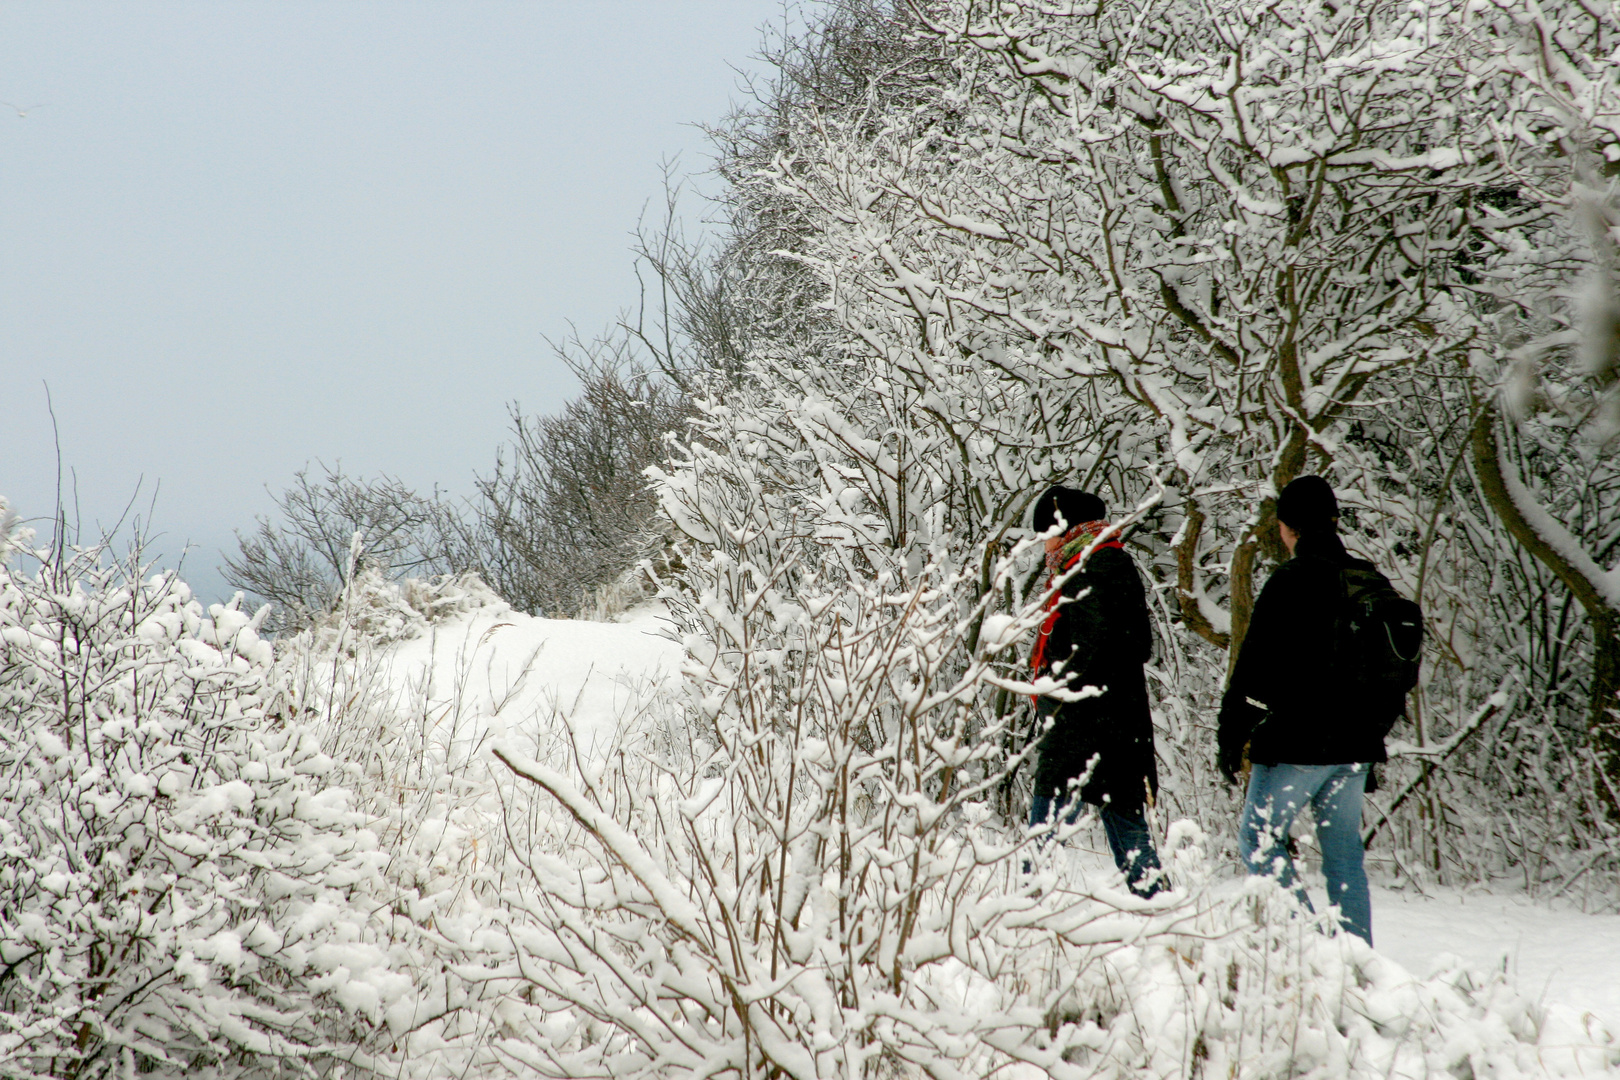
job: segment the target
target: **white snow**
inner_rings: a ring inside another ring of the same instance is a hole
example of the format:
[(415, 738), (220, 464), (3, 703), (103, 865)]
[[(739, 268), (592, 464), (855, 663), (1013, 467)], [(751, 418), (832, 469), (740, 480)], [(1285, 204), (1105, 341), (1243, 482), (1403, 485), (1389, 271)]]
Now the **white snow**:
[(1505, 971), (1522, 992), (1546, 1005), (1595, 1014), (1610, 1031), (1620, 1031), (1620, 915), (1591, 913), (1532, 902), (1511, 892), (1468, 892), (1452, 889), (1430, 889), (1427, 895), (1374, 887), (1373, 892), (1374, 936), (1380, 950), (1420, 977), (1430, 974), (1454, 956), (1470, 968)]
[(441, 746), (472, 747), (493, 738), (545, 730), (551, 716), (568, 716), (575, 735), (584, 745), (607, 738), (628, 713), (649, 698), (653, 689), (677, 673), (681, 650), (672, 635), (673, 627), (660, 606), (638, 607), (613, 623), (538, 618), (502, 608), (484, 608), (394, 646), (389, 662), (391, 682), (399, 689), (401, 705), (426, 710), (433, 726), (430, 741)]
[[(1584, 1028), (1583, 1017), (1592, 1016), (1609, 1032), (1620, 1033), (1620, 914), (1583, 912), (1567, 905), (1536, 903), (1508, 885), (1492, 891), (1430, 886), (1425, 893), (1384, 887), (1372, 886), (1373, 934), (1378, 952), (1421, 980), (1460, 967), (1483, 974), (1501, 972), (1520, 993)], [(1117, 877), (1099, 826), (1079, 833), (1069, 840), (1071, 871), (1091, 881), (1110, 881)], [(1316, 900), (1322, 898), (1321, 878), (1306, 871), (1307, 888)]]

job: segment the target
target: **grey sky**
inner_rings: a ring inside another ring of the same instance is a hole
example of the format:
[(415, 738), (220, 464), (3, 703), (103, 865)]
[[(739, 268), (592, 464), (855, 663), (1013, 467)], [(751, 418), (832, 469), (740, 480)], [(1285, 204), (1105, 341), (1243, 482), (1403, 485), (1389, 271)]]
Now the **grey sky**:
[(747, 66), (764, 23), (781, 19), (778, 0), (617, 0), (613, 2), (10, 4), (0, 7), (0, 98), (29, 113), (0, 108), (0, 422), (6, 431), (0, 491), (23, 516), (50, 515), (56, 466), (42, 380), (50, 381), (66, 465), (75, 468), (85, 524), (114, 519), (141, 478), (162, 482), (154, 519), (169, 553), (189, 538), (188, 576), (203, 593), (217, 592), (217, 552), (307, 460), (341, 461), (351, 473), (393, 472), (414, 485), (468, 492), (473, 471), (488, 469), (513, 398), (532, 411), (556, 408), (572, 389), (542, 338), (600, 331), (635, 295), (627, 238), (647, 200), (660, 197), (659, 158), (680, 153), (686, 169), (707, 165), (701, 134), (688, 125), (720, 119), (739, 90), (730, 65)]

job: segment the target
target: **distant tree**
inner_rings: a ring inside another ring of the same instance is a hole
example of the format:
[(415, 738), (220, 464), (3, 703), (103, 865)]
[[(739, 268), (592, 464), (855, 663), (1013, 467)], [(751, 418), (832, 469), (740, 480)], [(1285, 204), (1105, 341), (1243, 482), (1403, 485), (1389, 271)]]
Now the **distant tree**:
[(614, 583), (661, 542), (656, 500), (643, 471), (666, 458), (665, 436), (681, 428), (690, 405), (676, 385), (637, 366), (631, 342), (624, 335), (584, 342), (576, 338), (557, 346), (557, 354), (581, 382), (581, 394), (551, 416), (525, 415), (518, 403), (511, 404), (512, 442), (500, 451), (493, 473), (479, 480), (478, 522), (462, 531), (466, 548), (476, 554), (466, 559), (506, 600), (524, 611), (564, 617), (579, 611), (593, 589)]
[(302, 628), (332, 607), (354, 574), (370, 566), (390, 576), (450, 571), (443, 536), (455, 534), (455, 514), (441, 499), (421, 496), (396, 478), (383, 475), (367, 480), (345, 475), (340, 464), (330, 467), (318, 463), (324, 477), (312, 477), (307, 467), (295, 474), (294, 483), (276, 497), (280, 520), (259, 516), (256, 529), (246, 537), (237, 532), (238, 554), (226, 558), (223, 573), (228, 584), (274, 606), (266, 629), (274, 631)]

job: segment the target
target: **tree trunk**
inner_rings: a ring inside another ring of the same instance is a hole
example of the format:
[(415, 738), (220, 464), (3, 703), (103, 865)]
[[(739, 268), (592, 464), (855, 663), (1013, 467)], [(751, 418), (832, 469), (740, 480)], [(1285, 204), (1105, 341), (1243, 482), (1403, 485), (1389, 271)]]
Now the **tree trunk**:
[(1179, 606), (1184, 623), (1206, 641), (1224, 650), (1230, 643), (1230, 635), (1216, 629), (1204, 612), (1199, 601), (1196, 569), (1198, 545), (1206, 518), (1201, 508), (1194, 503), (1187, 511), (1187, 521), (1180, 541), (1175, 550), (1177, 561), (1177, 579)]
[(1576, 565), (1572, 558), (1539, 533), (1515, 500), (1503, 469), (1496, 429), (1497, 406), (1494, 400), (1483, 402), (1471, 434), (1473, 462), (1485, 499), (1516, 541), (1560, 579), (1584, 609), (1595, 641), (1590, 700), (1587, 719), (1588, 739), (1597, 766), (1596, 795), (1611, 821), (1620, 822), (1620, 717), (1616, 709), (1620, 686), (1620, 615), (1594, 581)]

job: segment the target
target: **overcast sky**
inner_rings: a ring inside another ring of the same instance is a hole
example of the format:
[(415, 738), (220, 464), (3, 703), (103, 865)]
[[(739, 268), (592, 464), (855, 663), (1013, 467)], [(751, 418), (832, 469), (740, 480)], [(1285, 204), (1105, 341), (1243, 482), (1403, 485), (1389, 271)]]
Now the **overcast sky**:
[(169, 558), (189, 539), (188, 576), (201, 593), (217, 594), (219, 553), (306, 461), (340, 461), (350, 473), (393, 472), (412, 485), (469, 493), (474, 472), (488, 469), (514, 398), (532, 412), (556, 408), (573, 390), (543, 339), (602, 330), (636, 296), (628, 239), (646, 202), (661, 198), (659, 159), (677, 154), (687, 170), (708, 165), (698, 122), (715, 122), (741, 94), (733, 67), (750, 67), (762, 24), (781, 20), (779, 0), (615, 0), (528, 2), (17, 3), (0, 7), (0, 163), (0, 493), (24, 517), (51, 515), (57, 466), (44, 383), (50, 384), (65, 465), (76, 473), (83, 521), (111, 523), (143, 478), (147, 494), (161, 480), (154, 518)]

